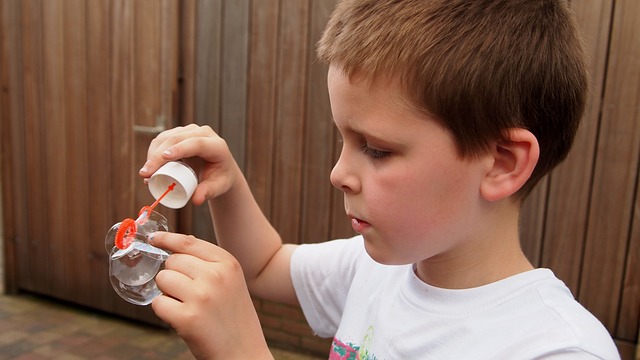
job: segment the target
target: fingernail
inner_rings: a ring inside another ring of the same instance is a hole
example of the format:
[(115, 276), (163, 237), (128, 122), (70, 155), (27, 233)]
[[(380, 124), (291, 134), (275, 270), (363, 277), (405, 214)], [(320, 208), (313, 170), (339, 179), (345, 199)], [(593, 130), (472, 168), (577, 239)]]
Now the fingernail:
[(168, 150), (163, 151), (163, 155), (167, 156), (171, 156), (172, 155), (172, 151), (170, 149), (166, 149)]
[(149, 160), (147, 160), (143, 165), (141, 169), (139, 171), (140, 173), (144, 173), (148, 172), (149, 169), (148, 168)]

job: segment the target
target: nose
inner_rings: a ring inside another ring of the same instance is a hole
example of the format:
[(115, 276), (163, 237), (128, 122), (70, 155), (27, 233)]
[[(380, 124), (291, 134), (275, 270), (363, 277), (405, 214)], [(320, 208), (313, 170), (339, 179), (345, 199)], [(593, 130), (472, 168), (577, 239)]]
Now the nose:
[(331, 172), (330, 179), (333, 186), (346, 193), (358, 193), (361, 188), (361, 184), (352, 163), (350, 163), (348, 156), (345, 155), (345, 151), (343, 147), (340, 157)]

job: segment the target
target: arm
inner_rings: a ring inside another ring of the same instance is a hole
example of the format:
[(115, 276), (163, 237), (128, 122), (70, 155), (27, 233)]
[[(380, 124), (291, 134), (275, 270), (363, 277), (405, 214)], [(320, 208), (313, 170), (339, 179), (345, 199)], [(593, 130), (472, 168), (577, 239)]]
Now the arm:
[(153, 311), (163, 320), (170, 324), (185, 341), (197, 359), (271, 359), (248, 288), (260, 297), (292, 303), (297, 301), (289, 273), (289, 264), (293, 246), (283, 246), (279, 236), (263, 215), (251, 194), (247, 183), (224, 141), (208, 127), (191, 125), (166, 131), (153, 140), (149, 148), (147, 161), (140, 171), (140, 175), (147, 178), (167, 161), (182, 159), (190, 163), (199, 175), (199, 183), (191, 199), (196, 206), (209, 201), (219, 244), (230, 250), (231, 254), (220, 247), (192, 236), (168, 233), (157, 233), (149, 241), (153, 245), (173, 252), (165, 263), (165, 268), (156, 275), (156, 283), (163, 294), (152, 302)]
[(141, 176), (148, 177), (167, 161), (185, 159), (190, 162), (199, 174), (199, 183), (192, 198), (194, 204), (199, 205), (208, 200), (211, 211), (218, 244), (229, 251), (241, 264), (247, 284), (251, 293), (262, 298), (293, 304), (297, 302), (289, 272), (289, 263), (295, 245), (283, 245), (279, 235), (267, 220), (254, 199), (243, 175), (223, 139), (207, 126), (190, 125), (165, 131), (153, 140), (149, 148), (147, 161), (141, 170)]
[(241, 174), (236, 165), (236, 170), (239, 174), (238, 179), (226, 193), (208, 201), (211, 212), (218, 244), (234, 255), (242, 265), (249, 289), (253, 295), (262, 298), (296, 305), (297, 300), (290, 276), (290, 266), (291, 256), (296, 245), (288, 244), (284, 245), (278, 233), (268, 221), (254, 199), (245, 178)]

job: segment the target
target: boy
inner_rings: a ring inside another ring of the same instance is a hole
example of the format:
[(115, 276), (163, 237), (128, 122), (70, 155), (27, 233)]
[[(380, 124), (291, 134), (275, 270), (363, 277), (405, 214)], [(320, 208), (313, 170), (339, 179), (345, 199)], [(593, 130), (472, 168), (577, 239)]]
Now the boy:
[(620, 357), (605, 327), (572, 298), (568, 288), (547, 269), (534, 269), (522, 252), (517, 232), (520, 204), (538, 180), (566, 156), (581, 118), (587, 85), (583, 55), (574, 20), (563, 0), (345, 0), (338, 4), (318, 45), (319, 58), (329, 63), (328, 83), (333, 119), (344, 140), (341, 155), (331, 174), (331, 183), (344, 192), (345, 211), (359, 237), (310, 245), (284, 245), (257, 205), (244, 178), (224, 142), (209, 127), (188, 126), (167, 131), (153, 140), (141, 176), (147, 177), (168, 159), (199, 158), (201, 181), (193, 197), (194, 204), (209, 202), (219, 247), (185, 235), (157, 233), (151, 243), (174, 252), (156, 279), (163, 294), (152, 303), (154, 311), (177, 330), (197, 358), (270, 358), (248, 291), (258, 297), (300, 305), (316, 334), (334, 338), (329, 358), (388, 359), (448, 358), (501, 359), (576, 358), (611, 359)]

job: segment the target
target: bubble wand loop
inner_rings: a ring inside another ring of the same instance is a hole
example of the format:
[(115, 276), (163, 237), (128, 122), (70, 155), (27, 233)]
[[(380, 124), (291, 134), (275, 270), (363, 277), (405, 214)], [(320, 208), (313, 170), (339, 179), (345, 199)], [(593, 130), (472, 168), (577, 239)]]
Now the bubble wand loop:
[(137, 220), (127, 218), (122, 221), (115, 235), (115, 243), (116, 247), (122, 250), (127, 248), (130, 246), (137, 231), (137, 223), (143, 224), (154, 209), (167, 194), (175, 188), (176, 184), (174, 181), (167, 189), (151, 206), (146, 206), (142, 207), (138, 215), (139, 216)]

